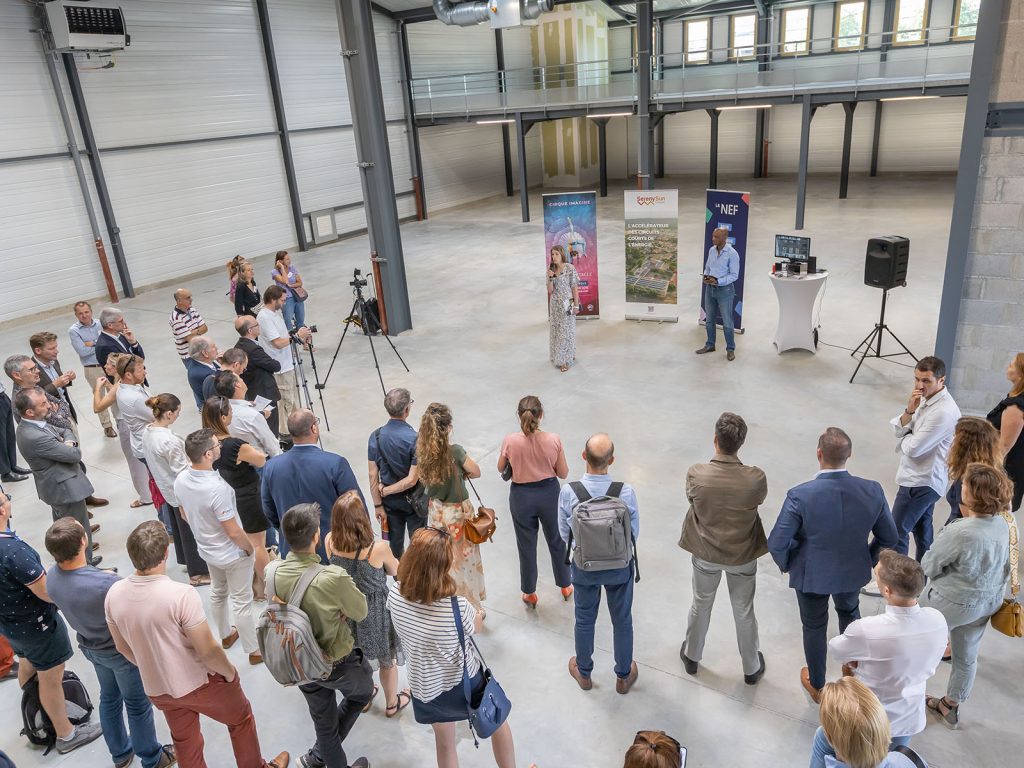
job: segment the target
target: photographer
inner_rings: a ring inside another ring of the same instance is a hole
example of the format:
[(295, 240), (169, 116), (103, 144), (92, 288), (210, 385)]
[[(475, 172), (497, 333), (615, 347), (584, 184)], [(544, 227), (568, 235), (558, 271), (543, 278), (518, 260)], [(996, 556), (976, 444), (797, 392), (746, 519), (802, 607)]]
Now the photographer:
[[(264, 305), (258, 314), (259, 332), (258, 343), (273, 359), (280, 363), (280, 370), (273, 374), (280, 393), (278, 416), (282, 440), (288, 441), (287, 426), (289, 415), (298, 409), (297, 390), (293, 372), (295, 366), (290, 346), (290, 334), (281, 311), (285, 302), (285, 291), (280, 285), (272, 285), (265, 290), (263, 297)], [(301, 326), (294, 332), (296, 340), (308, 346), (312, 335), (310, 329)]]

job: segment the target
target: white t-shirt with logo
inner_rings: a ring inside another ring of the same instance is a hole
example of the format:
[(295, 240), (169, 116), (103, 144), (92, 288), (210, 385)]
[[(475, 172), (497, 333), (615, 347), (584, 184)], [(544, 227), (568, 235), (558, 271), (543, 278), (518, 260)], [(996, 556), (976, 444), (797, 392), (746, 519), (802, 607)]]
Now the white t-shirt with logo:
[(185, 515), (194, 535), (199, 553), (208, 565), (225, 568), (247, 554), (225, 532), (221, 523), (234, 519), (241, 530), (241, 522), (238, 515), (234, 489), (214, 470), (198, 470), (190, 467), (178, 475), (174, 482), (174, 494)]
[(272, 340), (282, 338), (288, 338), (289, 334), (282, 313), (278, 311), (272, 311), (265, 307), (259, 311), (257, 318), (260, 328), (260, 333), (257, 341), (266, 352), (281, 365), (280, 373), (291, 372), (294, 367), (291, 350), (289, 345), (279, 349), (272, 344)]

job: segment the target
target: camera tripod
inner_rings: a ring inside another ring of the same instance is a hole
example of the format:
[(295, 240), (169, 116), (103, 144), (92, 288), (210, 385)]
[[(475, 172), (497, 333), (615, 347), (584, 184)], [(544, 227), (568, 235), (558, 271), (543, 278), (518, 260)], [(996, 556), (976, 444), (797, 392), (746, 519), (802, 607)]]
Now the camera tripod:
[[(909, 349), (891, 330), (885, 322), (885, 314), (888, 290), (886, 287), (883, 291), (879, 321), (875, 325), (873, 331), (851, 352), (851, 357), (855, 357), (860, 353), (860, 359), (850, 379), (851, 384), (867, 357), (882, 359), (910, 355), (917, 363), (918, 359)], [(883, 355), (881, 351), (883, 335), (887, 333), (902, 347), (903, 351)]]
[[(294, 334), (290, 334), (289, 341), (294, 365), (293, 373), (300, 406), (306, 408), (315, 413), (308, 385), (308, 381), (303, 366), (303, 360), (301, 350), (301, 343)], [(330, 431), (329, 422), (322, 394), (322, 386), (319, 381), (312, 338), (309, 339), (308, 346), (311, 365), (316, 383), (314, 388), (319, 391), (320, 404), (324, 417), (325, 428)], [(315, 331), (315, 325), (309, 329)]]
[[(322, 383), (318, 382), (315, 387), (320, 391), (324, 388), (338, 357), (342, 345), (351, 324), (358, 322), (369, 342), (375, 366), (383, 393), (387, 394), (373, 340), (375, 332), (371, 332), (371, 325), (368, 319), (369, 313), (365, 299), (362, 294), (362, 287), (367, 286), (367, 281), (360, 278), (360, 269), (355, 269), (353, 279), (349, 284), (353, 289), (354, 301), (350, 312), (344, 321), (345, 327), (342, 334), (328, 370)], [(407, 372), (410, 370), (393, 343), (387, 335), (383, 334), (385, 339)]]

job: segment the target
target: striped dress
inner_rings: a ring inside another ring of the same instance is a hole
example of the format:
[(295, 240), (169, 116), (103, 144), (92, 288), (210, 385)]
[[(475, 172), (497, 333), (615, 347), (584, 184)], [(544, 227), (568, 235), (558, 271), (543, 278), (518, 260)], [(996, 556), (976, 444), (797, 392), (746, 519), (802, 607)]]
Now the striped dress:
[[(407, 600), (400, 592), (397, 583), (390, 587), (387, 606), (406, 657), (406, 669), (412, 697), (422, 702), (428, 702), (463, 682), (463, 655), (449, 597), (426, 605)], [(467, 645), (474, 630), (475, 608), (461, 595), (458, 599)], [(471, 678), (479, 671), (480, 663), (475, 654), (469, 653), (468, 670)]]

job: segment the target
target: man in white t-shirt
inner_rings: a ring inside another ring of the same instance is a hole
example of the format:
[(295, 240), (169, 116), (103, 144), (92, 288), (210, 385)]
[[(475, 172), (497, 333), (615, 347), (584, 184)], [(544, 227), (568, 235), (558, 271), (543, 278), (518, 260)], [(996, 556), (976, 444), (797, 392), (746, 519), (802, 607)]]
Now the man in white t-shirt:
[(234, 491), (213, 467), (220, 455), (220, 444), (211, 429), (202, 429), (188, 435), (185, 441), (185, 451), (192, 465), (174, 480), (174, 493), (179, 503), (181, 513), (192, 529), (200, 555), (207, 562), (211, 580), (210, 609), (215, 627), (219, 630), (223, 648), (230, 648), (240, 637), (251, 664), (262, 663), (256, 638), (252, 583), (254, 570), (253, 547), (243, 529), (238, 515)]
[[(875, 571), (875, 577), (886, 603), (885, 613), (856, 620), (847, 626), (845, 632), (829, 641), (829, 649), (833, 657), (844, 665), (844, 673), (853, 674), (879, 698), (890, 720), (893, 746), (909, 744), (911, 738), (926, 727), (925, 693), (927, 681), (934, 675), (943, 655), (948, 635), (947, 621), (938, 610), (919, 606), (917, 598), (925, 586), (925, 575), (919, 563), (914, 559), (891, 550), (882, 550)], [(816, 736), (814, 750), (822, 755), (834, 754), (826, 741)]]
[[(273, 285), (264, 290), (264, 306), (257, 315), (260, 330), (257, 342), (272, 358), (280, 363), (280, 371), (273, 374), (281, 396), (277, 406), (282, 439), (287, 438), (287, 424), (289, 415), (299, 408), (296, 384), (293, 371), (294, 365), (289, 334), (281, 309), (285, 302), (285, 290), (278, 285)], [(294, 333), (302, 343), (307, 343), (311, 336), (309, 328), (301, 327)]]

